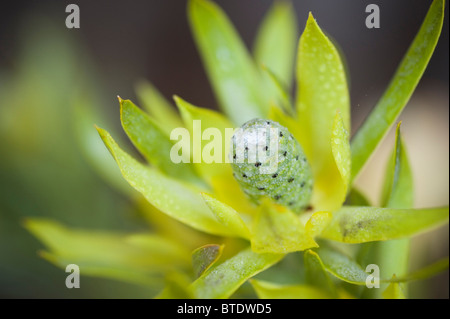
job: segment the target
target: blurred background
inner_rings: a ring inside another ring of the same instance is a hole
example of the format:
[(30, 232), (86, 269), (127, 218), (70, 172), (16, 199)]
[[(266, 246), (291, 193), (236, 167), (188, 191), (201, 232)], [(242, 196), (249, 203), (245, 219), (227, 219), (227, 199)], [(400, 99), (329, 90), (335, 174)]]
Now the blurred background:
[[(93, 122), (110, 130), (117, 139), (127, 141), (120, 128), (118, 96), (136, 101), (135, 84), (142, 79), (150, 80), (169, 100), (174, 93), (196, 105), (216, 109), (217, 105), (190, 32), (186, 15), (186, 0), (144, 1), (81, 0), (75, 2), (20, 0), (3, 4), (0, 26), (0, 298), (147, 297), (152, 291), (135, 285), (94, 278), (83, 279), (83, 289), (66, 289), (64, 283), (66, 273), (39, 257), (37, 251), (44, 247), (22, 227), (23, 219), (30, 216), (49, 217), (69, 226), (94, 229), (126, 231), (144, 230), (148, 227), (133, 203), (133, 193), (122, 180), (93, 127)], [(419, 28), (432, 1), (421, 0), (373, 1), (293, 0), (299, 31), (304, 28), (309, 10), (313, 13), (319, 24), (340, 46), (345, 55), (351, 80), (352, 126), (353, 133), (368, 114), (382, 93)], [(402, 116), (402, 127), (415, 177), (416, 207), (449, 205), (449, 72), (448, 5), (443, 30), (435, 52), (417, 89)], [(250, 51), (259, 25), (272, 2), (268, 0), (229, 0), (216, 2), (227, 12)], [(419, 268), (448, 254), (448, 225), (432, 233), (414, 237), (411, 268)], [(360, 189), (377, 205), (384, 169), (395, 138), (390, 133), (357, 181)], [(449, 298), (448, 271), (431, 279), (412, 285), (411, 297)], [(365, 8), (370, 2), (380, 6), (381, 29), (367, 29)], [(71, 2), (80, 6), (81, 29), (67, 29), (65, 8)], [(99, 166), (99, 158), (107, 162)]]

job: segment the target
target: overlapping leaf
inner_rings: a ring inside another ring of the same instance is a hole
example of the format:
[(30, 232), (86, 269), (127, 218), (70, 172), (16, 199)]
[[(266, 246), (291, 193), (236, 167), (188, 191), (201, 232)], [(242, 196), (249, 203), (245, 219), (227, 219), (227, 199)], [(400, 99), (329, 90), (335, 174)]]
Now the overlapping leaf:
[[(339, 208), (344, 201), (346, 194), (342, 192), (346, 182), (342, 180), (340, 171), (337, 166), (330, 143), (333, 135), (333, 128), (336, 113), (339, 112), (343, 122), (343, 129), (350, 131), (350, 106), (349, 95), (344, 67), (337, 50), (319, 27), (312, 15), (310, 14), (304, 31), (300, 39), (297, 64), (297, 79), (298, 83), (297, 96), (297, 109), (300, 134), (299, 141), (303, 147), (313, 170), (315, 182), (312, 203), (314, 207), (320, 210), (333, 210)], [(342, 132), (334, 135), (341, 138)]]
[(261, 89), (262, 82), (257, 69), (246, 48), (233, 26), (223, 11), (215, 4), (208, 0), (190, 0), (188, 6), (188, 15), (191, 29), (206, 70), (216, 95), (224, 111), (235, 124), (240, 125), (246, 121), (256, 117), (263, 118), (267, 115), (269, 105), (265, 97), (266, 93)]
[(214, 298), (221, 299), (230, 297), (245, 281), (271, 266), (278, 262), (285, 255), (279, 254), (258, 254), (247, 248), (218, 266), (212, 267), (196, 280), (192, 284), (190, 288), (196, 298), (203, 298), (212, 299)]
[(360, 243), (374, 241), (396, 239), (411, 236), (442, 224), (448, 222), (448, 216), (449, 212), (448, 207), (420, 209), (401, 209), (370, 207), (344, 206), (333, 214), (333, 219), (321, 235), (325, 238), (348, 243)]
[(387, 89), (369, 116), (358, 131), (352, 140), (351, 146), (352, 152), (352, 180), (356, 177), (362, 168), (395, 121), (409, 100), (417, 85), (432, 55), (440, 35), (443, 23), (445, 3), (445, 0), (434, 0), (419, 31), (397, 70)]
[(218, 222), (204, 202), (197, 190), (183, 183), (165, 176), (154, 169), (138, 162), (120, 148), (106, 131), (98, 128), (99, 134), (115, 159), (125, 179), (153, 205), (160, 210), (170, 216), (196, 229), (201, 230), (207, 233), (222, 235), (232, 235), (228, 229), (222, 224)]

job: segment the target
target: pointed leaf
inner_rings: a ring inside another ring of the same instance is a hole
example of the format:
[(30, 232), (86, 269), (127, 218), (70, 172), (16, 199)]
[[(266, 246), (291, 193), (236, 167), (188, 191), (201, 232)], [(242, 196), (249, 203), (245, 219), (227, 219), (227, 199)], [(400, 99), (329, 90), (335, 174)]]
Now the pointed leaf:
[(188, 6), (188, 16), (192, 32), (217, 98), (226, 114), (238, 126), (253, 118), (264, 118), (268, 111), (268, 104), (264, 96), (265, 94), (261, 88), (262, 81), (256, 68), (244, 44), (224, 12), (214, 3), (208, 0), (190, 0)]
[[(190, 133), (191, 137), (193, 163), (201, 176), (210, 182), (216, 176), (228, 176), (230, 180), (232, 176), (231, 168), (227, 161), (231, 138), (234, 131), (233, 125), (225, 116), (215, 111), (204, 108), (197, 107), (176, 96), (174, 98), (179, 109), (184, 122)], [(219, 152), (217, 162), (214, 158), (210, 164), (205, 157), (212, 156), (211, 151), (207, 152), (208, 145), (213, 146), (213, 153)], [(205, 136), (209, 131), (213, 135)]]
[(335, 161), (330, 141), (333, 134), (333, 129), (336, 113), (339, 112), (343, 122), (343, 128), (349, 132), (350, 126), (350, 108), (349, 95), (344, 68), (338, 52), (331, 42), (324, 34), (310, 13), (305, 30), (300, 39), (297, 66), (297, 78), (298, 82), (297, 99), (297, 105), (299, 128), (301, 132), (299, 142), (303, 147), (314, 172), (315, 184), (312, 203), (315, 208), (321, 210), (333, 210), (338, 208), (343, 202), (341, 175)]
[(408, 157), (401, 135), (400, 128), (401, 122), (397, 125), (396, 136), (396, 140), (394, 150), (391, 156), (391, 159), (386, 171), (385, 184), (383, 190), (382, 206), (393, 208), (409, 208), (413, 207), (413, 195), (414, 191), (413, 186), (413, 178), (411, 168)]
[[(395, 146), (386, 173), (385, 183), (383, 192), (382, 205), (391, 208), (409, 208), (413, 207), (413, 181), (411, 169), (408, 158), (401, 135), (400, 128), (401, 122), (397, 124)], [(375, 243), (373, 249), (376, 255), (377, 264), (380, 266), (382, 277), (395, 276), (402, 276), (407, 274), (410, 248), (410, 238), (399, 239)], [(388, 289), (386, 285), (382, 285), (382, 289)], [(390, 289), (397, 289), (393, 285)]]
[(259, 299), (328, 299), (331, 297), (327, 293), (313, 286), (307, 285), (281, 285), (265, 281), (257, 280), (250, 280), (251, 283)]
[(221, 202), (213, 197), (206, 194), (202, 192), (202, 196), (205, 202), (219, 222), (221, 223), (237, 236), (247, 239), (251, 238), (250, 237), (250, 232), (238, 212), (237, 212), (231, 207)]
[(305, 273), (305, 277), (308, 283), (316, 287), (320, 287), (330, 295), (330, 297), (337, 297), (337, 293), (336, 288), (333, 282), (326, 271), (325, 267), (317, 253), (311, 250), (307, 250), (304, 254)]
[[(406, 297), (400, 284), (395, 282), (391, 282), (386, 289), (382, 294), (383, 298), (386, 299), (406, 299)], [(395, 275), (392, 277), (395, 278)]]
[(387, 89), (369, 116), (361, 127), (357, 132), (352, 140), (351, 146), (352, 154), (352, 180), (356, 177), (378, 145), (382, 140), (403, 109), (406, 105), (415, 89), (431, 57), (440, 35), (443, 23), (445, 2), (444, 0), (434, 0), (419, 31), (397, 70)]
[(141, 152), (148, 162), (155, 166), (167, 175), (190, 181), (197, 181), (198, 185), (200, 181), (193, 168), (192, 164), (188, 163), (189, 159), (186, 159), (186, 162), (174, 163), (170, 157), (171, 150), (174, 144), (166, 134), (159, 127), (156, 122), (141, 110), (129, 100), (124, 100), (119, 97), (121, 119), (122, 125), (126, 133), (137, 149)]
[(137, 84), (136, 88), (136, 92), (139, 100), (141, 104), (150, 115), (164, 132), (168, 136), (170, 136), (170, 132), (175, 128), (179, 127), (183, 127), (183, 124), (179, 114), (177, 113), (175, 108), (171, 104), (152, 84), (146, 81), (142, 81)]
[(374, 241), (396, 239), (411, 236), (442, 224), (448, 222), (448, 207), (444, 208), (412, 209), (400, 209), (369, 207), (346, 206), (333, 213), (333, 218), (331, 222), (322, 233), (321, 236), (325, 238), (348, 243), (360, 243)]
[(318, 245), (306, 230), (304, 225), (300, 221), (299, 217), (285, 207), (266, 204), (261, 205), (259, 212), (254, 218), (252, 228), (252, 235), (251, 242), (253, 251), (261, 253), (265, 252), (278, 253), (285, 253), (297, 251), (302, 251), (308, 248), (314, 247), (318, 247)]
[(327, 271), (336, 277), (344, 281), (352, 284), (361, 285), (366, 285), (366, 279), (368, 275), (358, 263), (346, 255), (338, 251), (325, 248), (321, 248), (317, 250), (319, 258)]
[[(282, 83), (280, 79), (267, 67), (263, 65), (261, 67), (262, 71), (266, 74), (267, 80), (269, 83), (268, 87), (272, 87), (273, 92), (275, 92), (271, 94), (274, 96), (272, 104), (276, 102), (276, 105), (280, 105), (283, 110), (287, 113), (293, 115), (294, 111), (293, 104), (290, 97), (289, 90), (286, 84)], [(269, 117), (270, 119), (270, 112)]]
[(343, 121), (339, 113), (337, 113), (335, 117), (333, 126), (331, 142), (332, 151), (335, 162), (338, 169), (340, 173), (342, 180), (343, 189), (345, 190), (345, 194), (347, 193), (347, 189), (350, 181), (351, 165), (351, 159), (349, 137), (349, 132), (345, 129)]
[(278, 262), (285, 255), (279, 254), (258, 254), (247, 248), (218, 266), (214, 266), (207, 271), (195, 281), (191, 284), (191, 288), (196, 298), (209, 299), (221, 299), (230, 297), (245, 281)]
[(274, 2), (259, 28), (254, 47), (254, 54), (256, 62), (265, 66), (270, 70), (284, 83), (289, 85), (292, 81), (296, 46), (298, 40), (297, 36), (297, 24), (295, 12), (291, 2), (286, 1)]
[[(83, 274), (111, 278), (134, 283), (156, 285), (161, 285), (161, 275), (170, 270), (187, 264), (186, 252), (177, 244), (155, 235), (135, 235), (129, 236), (105, 232), (77, 230), (70, 229), (50, 220), (40, 219), (27, 219), (24, 226), (48, 247), (50, 251), (40, 254), (45, 258), (60, 267), (64, 268), (69, 264), (77, 264)], [(144, 239), (145, 245), (141, 244)]]
[(194, 273), (197, 278), (203, 274), (207, 270), (219, 259), (222, 254), (223, 249), (224, 245), (209, 244), (196, 249), (192, 254), (192, 262)]
[(195, 189), (176, 180), (165, 176), (154, 169), (146, 166), (138, 162), (120, 148), (106, 131), (98, 128), (99, 133), (102, 139), (115, 159), (125, 179), (153, 205), (160, 210), (170, 216), (194, 228), (208, 233), (220, 235), (230, 235), (229, 231), (215, 219), (211, 212), (204, 202), (200, 195)]
[(305, 225), (306, 232), (313, 238), (320, 235), (324, 229), (328, 226), (332, 219), (332, 213), (324, 211), (321, 211), (313, 213), (307, 221)]
[(269, 92), (270, 98), (289, 112), (292, 112), (291, 104), (287, 93), (291, 88), (294, 66), (296, 45), (298, 40), (297, 36), (297, 25), (295, 13), (291, 3), (287, 2), (275, 2), (266, 15), (259, 29), (254, 46), (254, 55), (257, 65), (261, 66), (263, 71), (263, 79)]
[(359, 190), (353, 187), (348, 194), (347, 197), (345, 204), (346, 204), (350, 206), (372, 206), (366, 196)]

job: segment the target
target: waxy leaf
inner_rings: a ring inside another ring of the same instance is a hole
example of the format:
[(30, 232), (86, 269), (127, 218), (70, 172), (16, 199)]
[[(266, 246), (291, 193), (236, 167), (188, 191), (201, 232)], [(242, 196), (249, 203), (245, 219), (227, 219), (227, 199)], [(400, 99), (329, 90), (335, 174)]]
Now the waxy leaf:
[(123, 128), (137, 149), (142, 153), (149, 163), (155, 166), (167, 175), (178, 178), (190, 181), (195, 181), (200, 185), (200, 181), (195, 172), (192, 165), (188, 163), (189, 158), (186, 159), (186, 163), (174, 163), (170, 157), (171, 150), (174, 144), (166, 133), (161, 130), (154, 120), (147, 115), (129, 100), (124, 100), (119, 97), (121, 120)]
[(155, 286), (162, 286), (162, 275), (166, 272), (188, 264), (186, 257), (187, 252), (177, 244), (164, 238), (153, 235), (124, 235), (99, 231), (95, 232), (83, 230), (75, 230), (67, 228), (53, 221), (42, 219), (27, 219), (24, 226), (46, 245), (49, 250), (40, 254), (57, 266), (64, 268), (71, 263), (80, 266), (82, 274), (115, 279), (140, 284)]
[(291, 211), (284, 207), (267, 203), (263, 203), (258, 213), (254, 218), (252, 226), (252, 235), (251, 242), (252, 248), (255, 252), (264, 253), (287, 253), (297, 251), (302, 251), (309, 248), (318, 247), (317, 244), (307, 231), (297, 215)]
[(321, 260), (317, 253), (311, 250), (307, 250), (304, 254), (305, 276), (307, 283), (320, 288), (324, 290), (332, 297), (337, 297), (337, 293), (336, 288), (333, 282), (329, 276), (324, 265)]
[(161, 211), (170, 216), (194, 228), (211, 234), (222, 235), (231, 235), (224, 225), (218, 222), (204, 202), (199, 193), (193, 188), (176, 180), (165, 176), (154, 169), (138, 162), (120, 148), (106, 131), (98, 128), (99, 133), (102, 139), (117, 163), (125, 179), (153, 205)]
[[(289, 91), (292, 81), (295, 58), (295, 52), (298, 39), (296, 15), (291, 3), (287, 2), (275, 2), (264, 19), (259, 29), (254, 46), (254, 55), (256, 63), (262, 66), (267, 72), (263, 76), (270, 93), (271, 98), (276, 102), (281, 102), (283, 107), (292, 110), (289, 106), (289, 97), (284, 95), (284, 91)], [(286, 89), (280, 88), (282, 82)]]
[(298, 39), (297, 23), (296, 18), (295, 11), (291, 3), (287, 1), (275, 2), (264, 19), (259, 29), (254, 46), (254, 54), (256, 62), (265, 66), (270, 70), (280, 79), (282, 83), (289, 85), (292, 81), (295, 58), (295, 52)]
[[(400, 132), (401, 121), (397, 126), (395, 144), (394, 150), (387, 168), (383, 193), (383, 197), (381, 201), (383, 206), (393, 208), (409, 208), (413, 207), (413, 180), (412, 173), (408, 158)], [(393, 276), (404, 276), (408, 271), (408, 266), (410, 246), (410, 239), (408, 238), (378, 242), (372, 248), (377, 256), (376, 260), (381, 270), (382, 277)], [(381, 289), (392, 289), (394, 291), (404, 288), (391, 285), (387, 288), (382, 285)]]
[(262, 88), (262, 81), (260, 75), (245, 46), (231, 23), (223, 11), (214, 3), (208, 0), (190, 0), (188, 4), (188, 14), (190, 26), (196, 43), (215, 93), (224, 111), (233, 122), (238, 126), (253, 118), (263, 118), (267, 116), (269, 106)]
[(401, 122), (397, 125), (396, 133), (395, 146), (389, 163), (387, 169), (381, 202), (383, 207), (398, 208), (410, 208), (414, 206), (413, 197), (414, 193), (413, 184), (413, 178), (411, 168), (406, 150), (401, 135), (400, 128)]
[(360, 243), (374, 241), (396, 239), (410, 236), (440, 225), (447, 222), (449, 212), (448, 207), (440, 208), (414, 209), (400, 209), (369, 207), (345, 206), (333, 213), (333, 219), (322, 233), (321, 237), (347, 243)]
[(197, 278), (201, 275), (213, 265), (221, 257), (224, 246), (215, 244), (210, 244), (197, 248), (192, 254), (192, 264), (195, 276)]
[(251, 283), (259, 299), (328, 299), (332, 297), (325, 292), (321, 290), (316, 287), (308, 285), (281, 285), (265, 281), (257, 280), (250, 280)]
[(387, 89), (369, 116), (355, 135), (352, 140), (351, 146), (352, 154), (352, 180), (356, 177), (378, 145), (382, 140), (403, 109), (406, 105), (415, 89), (429, 61), (434, 50), (441, 32), (443, 23), (445, 2), (444, 0), (434, 0), (419, 31), (397, 70)]
[[(186, 128), (189, 130), (191, 138), (192, 160), (198, 172), (203, 178), (209, 182), (217, 176), (232, 178), (231, 168), (227, 161), (230, 148), (230, 143), (234, 128), (230, 121), (223, 115), (215, 111), (204, 108), (197, 107), (176, 96), (174, 98), (179, 109)], [(211, 156), (211, 163), (207, 158)]]
[(237, 236), (247, 239), (251, 238), (250, 237), (250, 232), (238, 212), (237, 212), (231, 207), (223, 203), (211, 196), (204, 193), (201, 194), (205, 202), (219, 222), (228, 228), (230, 232), (232, 232)]
[(342, 280), (349, 283), (359, 285), (365, 285), (368, 274), (361, 267), (358, 263), (346, 255), (340, 252), (333, 250), (325, 248), (321, 248), (317, 250), (317, 258), (322, 264), (329, 273)]
[(158, 126), (165, 132), (167, 136), (170, 136), (170, 132), (175, 128), (179, 127), (183, 127), (183, 124), (179, 114), (177, 113), (175, 108), (171, 104), (153, 85), (145, 81), (141, 81), (136, 87), (136, 92), (139, 100), (141, 104), (145, 109), (151, 116), (155, 121)]
[(195, 281), (191, 284), (191, 288), (196, 298), (209, 299), (222, 299), (230, 297), (240, 286), (250, 278), (273, 265), (283, 258), (284, 254), (260, 254), (253, 252), (249, 247), (217, 266), (213, 266)]
[[(350, 128), (350, 106), (349, 95), (344, 67), (337, 50), (332, 43), (325, 35), (319, 27), (312, 15), (310, 14), (304, 31), (300, 39), (297, 66), (297, 78), (298, 82), (297, 97), (297, 109), (300, 134), (299, 141), (302, 146), (313, 169), (315, 182), (314, 192), (312, 203), (316, 209), (331, 211), (340, 207), (344, 201), (343, 182), (340, 171), (337, 167), (331, 144), (336, 113), (340, 113), (343, 128), (348, 132)], [(334, 137), (342, 138), (343, 132), (335, 132)], [(338, 150), (342, 150), (339, 146)]]

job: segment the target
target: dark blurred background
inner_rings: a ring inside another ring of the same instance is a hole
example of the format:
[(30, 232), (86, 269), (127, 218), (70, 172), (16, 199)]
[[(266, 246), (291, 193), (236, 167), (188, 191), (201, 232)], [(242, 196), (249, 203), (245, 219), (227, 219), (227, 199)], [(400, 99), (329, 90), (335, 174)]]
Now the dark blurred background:
[[(117, 95), (136, 101), (135, 84), (140, 79), (148, 79), (168, 98), (176, 94), (196, 105), (212, 108), (218, 108), (189, 29), (186, 13), (186, 1), (174, 0), (133, 1), (91, 0), (69, 1), (23, 0), (2, 3), (2, 18), (0, 22), (0, 86), (8, 83), (8, 76), (20, 69), (20, 58), (27, 49), (23, 41), (44, 21), (58, 30), (59, 36), (66, 37), (83, 49), (73, 51), (74, 55), (83, 55), (83, 61), (88, 61), (89, 79), (95, 87), (99, 109), (105, 117), (105, 121), (119, 132), (119, 123)], [(386, 87), (396, 68), (423, 21), (431, 1), (417, 0), (380, 1), (320, 0), (297, 1), (293, 0), (298, 20), (299, 35), (311, 10), (319, 24), (340, 46), (346, 57), (351, 81), (351, 100), (354, 131), (371, 109)], [(416, 206), (429, 206), (448, 205), (448, 115), (449, 101), (448, 90), (449, 72), (448, 5), (443, 31), (432, 59), (404, 116), (411, 121), (403, 125), (413, 167), (418, 172), (416, 191), (418, 195)], [(14, 262), (21, 263), (20, 257), (6, 267), (8, 256), (18, 256), (5, 244), (0, 244), (0, 297), (56, 297), (87, 296), (80, 292), (61, 292), (46, 281), (14, 267)], [(128, 199), (102, 182), (95, 181), (100, 184), (96, 189), (105, 189), (103, 201), (109, 202), (108, 196), (114, 196), (114, 203), (98, 204), (98, 196), (92, 196), (90, 203), (79, 203), (80, 207), (97, 208), (93, 211), (69, 217), (58, 216), (61, 221), (78, 226), (111, 229), (139, 229), (139, 218), (132, 219), (125, 225), (121, 222), (125, 214), (110, 208), (118, 202), (127, 208)], [(272, 2), (268, 0), (227, 0), (217, 2), (229, 16), (250, 50), (259, 25)], [(374, 173), (361, 176), (358, 183), (375, 202), (381, 182), (379, 173), (393, 144), (391, 139), (380, 149), (380, 159), (373, 159), (369, 165)], [(79, 4), (81, 14), (81, 29), (69, 29), (65, 28), (66, 6), (71, 3)], [(381, 29), (367, 29), (365, 8), (370, 2), (380, 6)], [(41, 247), (29, 235), (26, 246), (32, 263), (38, 263), (42, 269), (48, 266), (32, 252)], [(441, 233), (440, 247), (429, 259), (448, 254), (448, 225)], [(428, 297), (448, 298), (448, 284), (437, 286)], [(91, 295), (107, 297), (115, 284), (100, 280), (105, 288)], [(2, 182), (14, 183), (14, 175), (3, 166)], [(31, 190), (21, 184), (14, 186), (22, 191), (24, 207)], [(20, 216), (34, 209), (30, 199), (28, 208), (16, 208)], [(42, 270), (43, 277), (58, 269), (48, 265), (49, 269)], [(8, 196), (4, 192), (0, 208), (9, 206), (5, 204)], [(448, 281), (448, 272), (435, 280)], [(43, 53), (58, 50), (56, 46), (46, 48)], [(432, 239), (420, 239), (421, 242), (436, 244)], [(55, 278), (55, 282), (65, 277), (63, 272)], [(437, 181), (439, 186), (431, 190), (429, 186)], [(92, 290), (98, 285), (96, 279), (92, 279)], [(2, 99), (10, 93), (6, 90), (1, 91)], [(1, 149), (2, 157), (11, 150)], [(12, 226), (18, 232), (23, 231), (19, 226)], [(54, 91), (61, 90), (56, 81)], [(0, 102), (0, 108), (11, 107)], [(12, 225), (17, 221), (9, 215)], [(430, 135), (424, 139), (423, 134), (428, 131)], [(46, 215), (43, 208), (38, 215)], [(145, 296), (145, 292), (131, 296)], [(7, 275), (12, 269), (16, 274)], [(16, 232), (8, 228), (10, 235)], [(7, 238), (4, 230), (2, 239)], [(425, 244), (423, 251), (429, 250)], [(42, 288), (48, 284), (48, 290)]]

